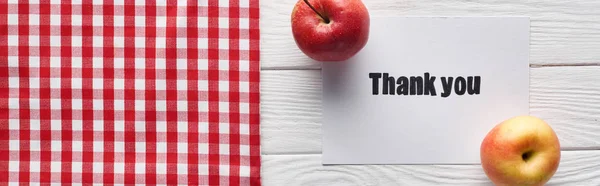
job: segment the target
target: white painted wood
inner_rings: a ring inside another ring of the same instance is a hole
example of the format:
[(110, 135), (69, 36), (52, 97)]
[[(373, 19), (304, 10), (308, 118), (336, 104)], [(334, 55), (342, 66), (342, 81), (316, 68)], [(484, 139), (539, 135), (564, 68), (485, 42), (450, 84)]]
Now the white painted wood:
[(592, 66), (567, 67), (557, 67), (531, 68), (530, 73), (531, 80), (530, 87), (530, 113), (542, 118), (552, 125), (560, 139), (563, 146), (567, 149), (575, 150), (580, 149), (593, 149), (600, 150), (600, 66)]
[[(591, 64), (600, 65), (600, 1), (592, 0), (556, 0), (552, 1), (536, 0), (471, 1), (462, 0), (363, 0), (369, 10), (371, 17), (384, 16), (531, 16), (531, 44), (530, 61), (532, 65), (567, 64)], [(292, 10), (296, 0), (261, 0), (260, 22), (261, 30), (261, 65), (263, 69), (311, 69), (320, 68), (320, 63), (314, 62), (302, 54), (295, 44), (291, 32), (290, 19)]]
[[(283, 70), (281, 71), (262, 71), (261, 78), (261, 118), (262, 154), (321, 154), (321, 85), (321, 77), (320, 70)], [(600, 67), (594, 66), (579, 66), (575, 67), (555, 67), (531, 68), (531, 89), (530, 111), (532, 115), (540, 117), (548, 122), (555, 130), (560, 139), (563, 149), (575, 150), (590, 149), (600, 149)]]
[[(400, 185), (417, 185), (421, 186), (432, 185), (492, 185), (480, 165), (338, 165), (322, 166), (320, 155), (262, 155), (262, 180), (264, 185), (269, 186), (302, 186), (306, 185), (315, 186), (335, 186), (339, 185), (348, 186), (359, 185), (370, 186), (383, 185), (387, 186)], [(557, 171), (547, 185), (580, 185), (584, 186), (600, 185), (600, 151), (562, 151), (561, 162)]]
[(261, 71), (261, 150), (263, 154), (268, 154), (321, 153), (321, 148), (321, 79), (320, 70), (309, 70), (297, 71), (288, 70), (284, 71)]
[[(532, 67), (545, 67), (531, 69), (531, 114), (542, 118), (552, 125), (558, 134), (564, 151), (559, 169), (548, 185), (600, 185), (600, 1), (590, 0), (558, 0), (552, 1), (532, 0), (471, 1), (461, 0), (363, 0), (373, 16), (531, 16), (531, 41), (530, 62)], [(359, 165), (321, 166), (321, 86), (320, 63), (312, 61), (298, 50), (291, 35), (290, 18), (295, 0), (261, 0), (261, 69), (278, 71), (261, 71), (261, 124), (262, 178), (264, 185), (443, 185), (491, 185), (479, 165)]]

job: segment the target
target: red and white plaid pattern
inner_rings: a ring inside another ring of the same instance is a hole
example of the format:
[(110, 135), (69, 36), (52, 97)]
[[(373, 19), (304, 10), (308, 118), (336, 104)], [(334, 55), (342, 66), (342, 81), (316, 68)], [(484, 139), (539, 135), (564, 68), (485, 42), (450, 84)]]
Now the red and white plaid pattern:
[(161, 0), (157, 1), (135, 0), (0, 0), (0, 184), (84, 185), (93, 184), (102, 185), (157, 184), (180, 185), (260, 185), (259, 110), (259, 0)]

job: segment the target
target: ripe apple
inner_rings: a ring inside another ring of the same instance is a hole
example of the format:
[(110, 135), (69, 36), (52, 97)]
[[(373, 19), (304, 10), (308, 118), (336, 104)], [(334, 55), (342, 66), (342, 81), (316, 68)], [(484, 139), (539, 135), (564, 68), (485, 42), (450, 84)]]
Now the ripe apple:
[(311, 58), (318, 61), (342, 61), (350, 58), (360, 51), (364, 47), (368, 40), (369, 35), (370, 19), (367, 9), (361, 0), (299, 0), (295, 5), (291, 15), (291, 23), (293, 35), (296, 43), (302, 52)]
[(554, 131), (547, 123), (540, 119), (532, 116), (517, 116), (504, 121), (500, 123), (491, 130), (484, 139), (481, 145), (480, 152), (481, 161), (483, 169), (492, 182), (497, 185), (521, 185), (534, 186), (543, 185), (550, 180), (558, 168), (561, 154), (559, 141)]

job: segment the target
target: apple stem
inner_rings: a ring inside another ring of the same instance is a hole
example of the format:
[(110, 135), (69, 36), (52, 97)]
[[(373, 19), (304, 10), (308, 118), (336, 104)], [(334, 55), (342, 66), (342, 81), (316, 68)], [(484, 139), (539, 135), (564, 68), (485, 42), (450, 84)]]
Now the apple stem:
[(327, 24), (331, 21), (326, 17), (324, 16), (315, 9), (308, 1), (309, 0), (304, 0), (305, 3), (318, 15), (323, 19), (326, 24)]

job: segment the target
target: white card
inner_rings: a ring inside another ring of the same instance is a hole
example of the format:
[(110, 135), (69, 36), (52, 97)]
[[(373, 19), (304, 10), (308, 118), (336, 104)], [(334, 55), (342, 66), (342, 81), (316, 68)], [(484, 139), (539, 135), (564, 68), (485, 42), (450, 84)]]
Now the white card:
[(502, 121), (515, 116), (529, 114), (529, 17), (372, 17), (369, 40), (365, 48), (347, 62), (323, 63), (323, 164), (480, 164), (480, 144), (489, 130)]

